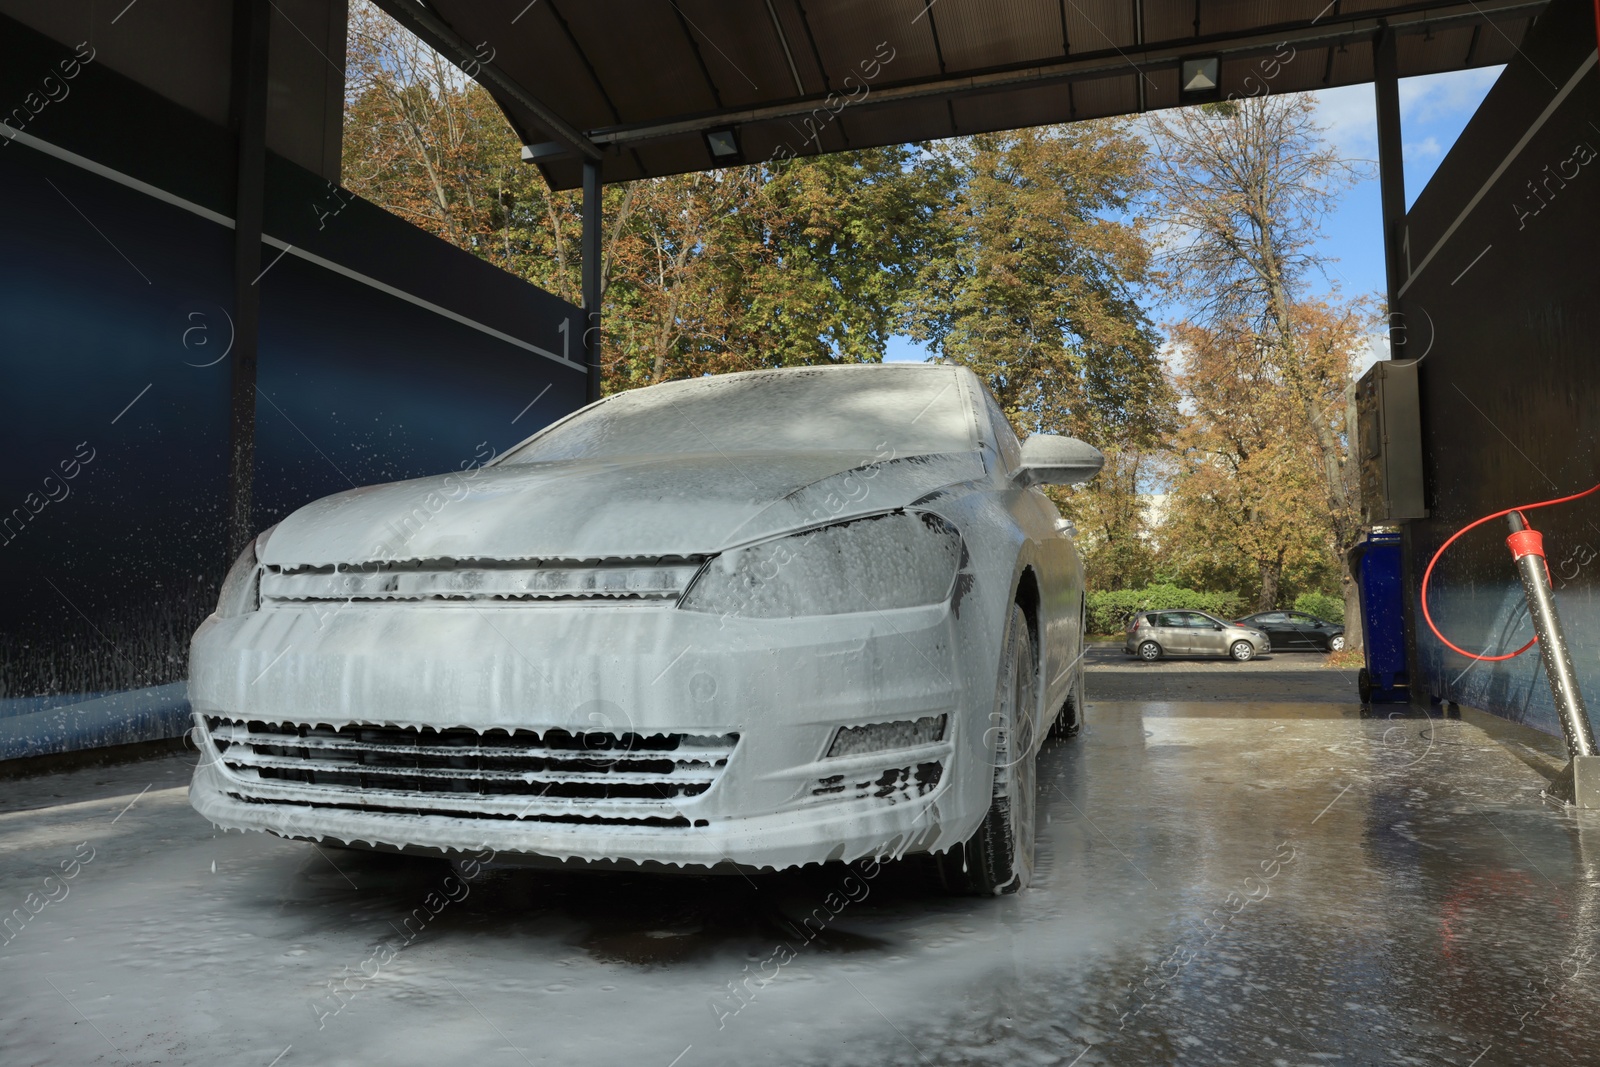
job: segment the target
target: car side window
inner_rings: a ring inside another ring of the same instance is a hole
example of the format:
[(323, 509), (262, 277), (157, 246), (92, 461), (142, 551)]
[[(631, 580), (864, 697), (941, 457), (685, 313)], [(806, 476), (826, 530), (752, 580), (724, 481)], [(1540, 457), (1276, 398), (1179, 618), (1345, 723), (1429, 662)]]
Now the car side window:
[(1149, 617), (1153, 625), (1160, 627), (1178, 627), (1183, 625), (1181, 619), (1174, 613), (1162, 613), (1160, 614), (1151, 614)]
[(981, 390), (992, 431), (1001, 458), (1007, 474), (1013, 473), (1020, 468), (1020, 441), (1002, 410), (986, 385), (982, 385)]
[(1306, 626), (1315, 626), (1319, 624), (1320, 620), (1305, 613), (1294, 612), (1287, 614), (1289, 621), (1297, 625)]
[(1180, 624), (1189, 628), (1202, 629), (1209, 629), (1214, 625), (1213, 621), (1206, 616), (1196, 613), (1184, 613), (1179, 617), (1183, 620)]
[(1291, 620), (1292, 617), (1282, 613), (1267, 613), (1255, 617), (1253, 621), (1258, 625), (1282, 625)]

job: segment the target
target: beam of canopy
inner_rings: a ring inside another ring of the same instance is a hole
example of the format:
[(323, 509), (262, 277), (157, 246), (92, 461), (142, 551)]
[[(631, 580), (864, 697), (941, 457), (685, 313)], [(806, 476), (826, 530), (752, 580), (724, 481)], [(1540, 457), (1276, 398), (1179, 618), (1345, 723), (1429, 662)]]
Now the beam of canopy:
[(553, 188), (576, 188), (584, 159), (601, 159), (607, 182), (695, 171), (786, 154), (814, 154), (1146, 111), (1235, 94), (1305, 91), (1373, 80), (1372, 38), (1385, 22), (1397, 38), (1400, 77), (1506, 63), (1548, 0), (1481, 0), (1398, 3), (1386, 0), (539, 0), (378, 0), (379, 5), (460, 65), (495, 97)]

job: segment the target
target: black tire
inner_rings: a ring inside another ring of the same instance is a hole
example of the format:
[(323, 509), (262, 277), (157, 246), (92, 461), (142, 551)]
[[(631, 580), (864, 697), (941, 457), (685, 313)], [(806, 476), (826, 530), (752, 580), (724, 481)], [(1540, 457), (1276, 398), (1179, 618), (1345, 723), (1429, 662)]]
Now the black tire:
[(1145, 641), (1138, 646), (1137, 653), (1140, 659), (1146, 662), (1153, 662), (1161, 658), (1163, 653), (1159, 644), (1154, 641)]
[(1357, 679), (1359, 699), (1363, 705), (1371, 704), (1372, 688), (1370, 675), (1367, 668), (1364, 666), (1359, 670)]
[(1237, 662), (1247, 662), (1255, 658), (1256, 652), (1255, 647), (1250, 641), (1240, 640), (1233, 643), (1230, 649), (1230, 657)]
[(1343, 633), (1332, 635), (1327, 642), (1327, 651), (1332, 652), (1343, 651), (1345, 647), (1345, 639)]
[(943, 889), (958, 894), (986, 896), (1014, 893), (1026, 887), (1033, 870), (1035, 835), (1036, 773), (1032, 744), (1038, 701), (1037, 669), (1031, 632), (1022, 608), (1014, 606), (1004, 641), (1000, 675), (997, 681), (995, 721), (994, 779), (991, 806), (973, 836), (963, 844), (933, 857), (934, 868)]
[(1072, 685), (1064, 703), (1051, 723), (1048, 735), (1051, 740), (1063, 740), (1073, 737), (1080, 731), (1083, 721), (1087, 646), (1086, 631), (1086, 607), (1080, 611), (1080, 645), (1078, 657), (1074, 664)]

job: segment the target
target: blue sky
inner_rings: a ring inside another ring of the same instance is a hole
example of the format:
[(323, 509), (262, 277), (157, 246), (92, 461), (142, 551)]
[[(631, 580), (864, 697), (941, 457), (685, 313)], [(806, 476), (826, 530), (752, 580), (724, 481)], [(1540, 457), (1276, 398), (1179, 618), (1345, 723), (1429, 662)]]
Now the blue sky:
[[(1400, 85), (1405, 181), (1408, 206), (1414, 202), (1503, 68), (1497, 67), (1403, 79)], [(1346, 295), (1381, 292), (1384, 284), (1383, 254), (1380, 239), (1380, 198), (1375, 163), (1369, 168), (1374, 176), (1348, 189), (1337, 211), (1326, 220), (1322, 247), (1333, 260), (1321, 289), (1337, 286)], [(1329, 139), (1346, 159), (1375, 161), (1377, 152), (1373, 87), (1367, 84), (1314, 92)], [(903, 337), (891, 337), (885, 359), (892, 361), (918, 361), (930, 354)], [(1157, 323), (1170, 315), (1159, 306), (1149, 309)], [(1374, 346), (1382, 344), (1375, 333)]]

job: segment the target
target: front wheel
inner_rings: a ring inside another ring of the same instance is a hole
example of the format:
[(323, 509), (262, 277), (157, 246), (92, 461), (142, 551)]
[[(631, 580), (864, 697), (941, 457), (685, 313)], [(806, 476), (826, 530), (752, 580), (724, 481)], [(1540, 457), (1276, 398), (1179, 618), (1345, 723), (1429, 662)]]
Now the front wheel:
[(1252, 643), (1241, 639), (1233, 644), (1230, 651), (1231, 657), (1238, 662), (1247, 662), (1255, 657), (1255, 649)]
[(1146, 641), (1138, 646), (1138, 654), (1141, 659), (1147, 662), (1153, 662), (1159, 659), (1162, 653), (1160, 646), (1155, 641)]
[(992, 805), (970, 840), (933, 858), (939, 879), (945, 889), (958, 893), (985, 896), (1014, 893), (1028, 886), (1034, 868), (1036, 772), (1033, 748), (1033, 727), (1038, 705), (1037, 670), (1030, 629), (1022, 609), (1014, 606), (1007, 630), (990, 735), (994, 740)]
[(1345, 639), (1344, 635), (1340, 634), (1332, 636), (1328, 643), (1328, 651), (1333, 652), (1339, 652), (1344, 650), (1345, 646)]

